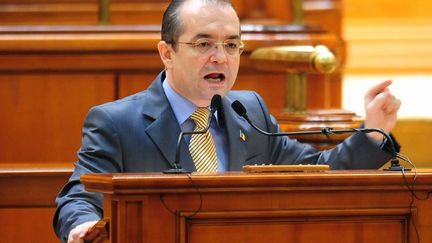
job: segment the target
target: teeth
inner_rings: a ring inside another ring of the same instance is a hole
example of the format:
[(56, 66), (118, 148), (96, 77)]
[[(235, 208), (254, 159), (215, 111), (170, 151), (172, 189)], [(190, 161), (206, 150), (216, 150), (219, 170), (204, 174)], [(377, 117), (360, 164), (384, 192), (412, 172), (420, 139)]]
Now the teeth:
[(220, 78), (207, 78), (205, 79), (211, 82), (220, 82), (223, 80)]

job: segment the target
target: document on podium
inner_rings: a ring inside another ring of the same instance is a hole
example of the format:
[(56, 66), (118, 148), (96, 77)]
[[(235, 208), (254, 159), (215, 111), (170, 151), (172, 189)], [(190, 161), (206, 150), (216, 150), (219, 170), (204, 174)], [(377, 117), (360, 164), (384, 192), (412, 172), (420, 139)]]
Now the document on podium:
[(264, 165), (249, 165), (243, 166), (243, 172), (252, 173), (278, 172), (318, 172), (325, 171), (330, 169), (329, 165), (323, 164), (319, 164), (315, 165), (311, 164), (307, 164), (303, 165), (304, 164), (294, 165), (268, 165), (262, 164)]

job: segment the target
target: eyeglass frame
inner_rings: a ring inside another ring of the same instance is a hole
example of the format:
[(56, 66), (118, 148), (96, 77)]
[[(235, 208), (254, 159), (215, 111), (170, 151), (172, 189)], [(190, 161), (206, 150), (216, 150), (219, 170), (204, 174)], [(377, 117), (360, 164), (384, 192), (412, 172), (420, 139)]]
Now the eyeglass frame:
[[(213, 46), (214, 47), (216, 47), (218, 45), (222, 45), (225, 52), (226, 53), (233, 56), (237, 54), (235, 53), (231, 54), (226, 49), (227, 44), (232, 44), (226, 42), (235, 39), (227, 39), (222, 42), (217, 42), (211, 39), (205, 38), (201, 38), (199, 39), (198, 39), (194, 42), (185, 42), (173, 41), (169, 44), (182, 44), (191, 45), (198, 53), (205, 54), (211, 50)], [(213, 43), (209, 49), (203, 52), (198, 50), (197, 45), (200, 43), (197, 43), (201, 40), (209, 40), (207, 41)], [(238, 47), (238, 55), (241, 55), (243, 52), (245, 48), (245, 44), (240, 40)]]

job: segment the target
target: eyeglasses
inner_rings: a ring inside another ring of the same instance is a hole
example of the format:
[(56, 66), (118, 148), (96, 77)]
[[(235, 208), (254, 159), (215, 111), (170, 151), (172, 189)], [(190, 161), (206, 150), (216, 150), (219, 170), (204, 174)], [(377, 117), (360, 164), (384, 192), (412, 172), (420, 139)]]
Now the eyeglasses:
[(210, 39), (198, 39), (197, 41), (193, 42), (177, 42), (175, 43), (181, 44), (185, 44), (193, 46), (196, 51), (202, 54), (206, 54), (210, 52), (210, 50), (213, 50), (218, 44), (223, 45), (225, 52), (230, 55), (236, 55), (236, 54), (240, 55), (243, 51), (245, 46), (240, 40), (234, 39), (228, 39), (222, 42), (215, 42), (214, 40)]

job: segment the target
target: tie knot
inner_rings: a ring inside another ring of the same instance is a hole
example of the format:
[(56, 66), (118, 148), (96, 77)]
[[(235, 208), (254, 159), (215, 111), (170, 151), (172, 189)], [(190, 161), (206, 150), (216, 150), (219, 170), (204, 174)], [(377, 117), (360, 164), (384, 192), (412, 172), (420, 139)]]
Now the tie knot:
[(206, 128), (208, 124), (208, 120), (210, 112), (207, 108), (203, 107), (199, 107), (201, 108), (197, 108), (193, 114), (191, 115), (191, 119), (195, 122), (196, 126), (200, 129), (202, 129)]

